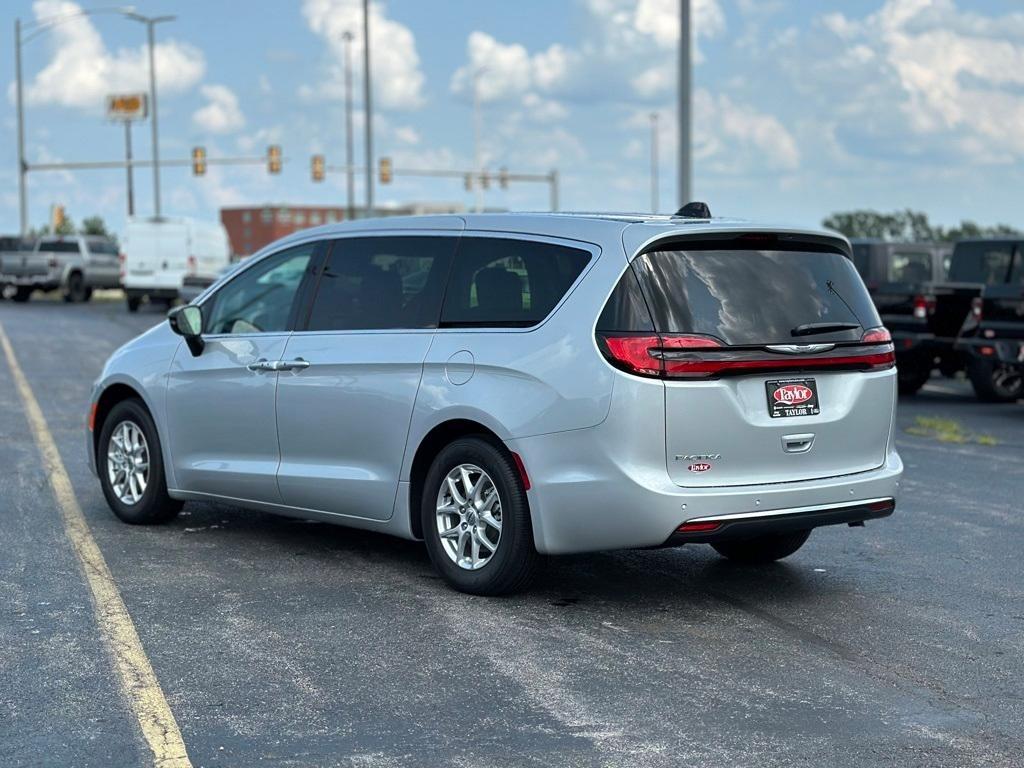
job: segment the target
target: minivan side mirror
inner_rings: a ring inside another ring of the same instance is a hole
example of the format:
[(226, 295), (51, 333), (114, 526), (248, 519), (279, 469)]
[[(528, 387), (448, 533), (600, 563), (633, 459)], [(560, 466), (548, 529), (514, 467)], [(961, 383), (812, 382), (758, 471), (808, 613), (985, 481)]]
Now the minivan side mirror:
[(204, 343), (201, 335), (203, 326), (203, 317), (201, 307), (193, 305), (187, 305), (173, 308), (168, 314), (168, 321), (173, 331), (184, 338), (193, 356), (198, 357), (204, 349)]

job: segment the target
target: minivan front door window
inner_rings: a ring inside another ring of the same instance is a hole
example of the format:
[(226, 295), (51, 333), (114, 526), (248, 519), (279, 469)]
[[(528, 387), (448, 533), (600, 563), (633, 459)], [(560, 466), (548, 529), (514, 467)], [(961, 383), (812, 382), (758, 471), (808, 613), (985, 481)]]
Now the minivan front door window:
[(206, 306), (206, 332), (212, 334), (236, 334), (281, 332), (286, 330), (297, 290), (309, 265), (316, 243), (302, 245), (273, 256), (245, 271), (218, 291), (212, 301), (212, 307)]

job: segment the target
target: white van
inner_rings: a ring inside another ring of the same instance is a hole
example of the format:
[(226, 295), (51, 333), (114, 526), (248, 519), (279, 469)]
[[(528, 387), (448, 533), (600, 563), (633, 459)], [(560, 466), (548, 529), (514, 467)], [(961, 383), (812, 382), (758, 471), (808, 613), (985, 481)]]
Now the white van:
[(230, 263), (230, 247), (226, 231), (220, 223), (200, 221), (183, 217), (164, 217), (160, 219), (145, 218), (129, 219), (123, 245), (122, 280), (130, 312), (136, 312), (143, 298), (153, 301), (163, 301), (169, 304), (178, 298), (183, 280), (187, 276), (207, 276), (212, 280)]

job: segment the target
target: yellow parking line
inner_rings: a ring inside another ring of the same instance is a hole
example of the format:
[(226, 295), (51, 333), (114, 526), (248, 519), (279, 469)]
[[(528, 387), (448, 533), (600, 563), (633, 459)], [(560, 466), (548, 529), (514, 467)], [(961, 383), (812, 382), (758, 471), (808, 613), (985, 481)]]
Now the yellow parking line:
[(182, 736), (103, 556), (91, 534), (54, 440), (27, 380), (18, 363), (8, 337), (0, 324), (0, 343), (25, 409), (25, 414), (46, 467), (50, 486), (61, 510), (66, 533), (77, 556), (92, 593), (97, 622), (109, 647), (125, 695), (137, 719), (143, 735), (153, 753), (155, 765), (161, 768), (191, 768)]

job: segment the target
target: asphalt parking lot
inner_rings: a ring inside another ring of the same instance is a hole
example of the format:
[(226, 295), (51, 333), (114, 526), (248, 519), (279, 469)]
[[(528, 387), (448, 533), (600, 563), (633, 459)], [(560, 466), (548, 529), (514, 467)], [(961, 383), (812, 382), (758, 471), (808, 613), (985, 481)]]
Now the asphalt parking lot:
[[(821, 528), (801, 551), (783, 563), (751, 569), (729, 565), (706, 547), (601, 554), (554, 559), (532, 592), (501, 600), (455, 594), (436, 578), (421, 546), (377, 535), (192, 502), (172, 524), (134, 529), (114, 519), (84, 461), (83, 431), (89, 388), (111, 350), (163, 317), (155, 309), (130, 316), (113, 297), (86, 305), (0, 302), (0, 321), (53, 435), (86, 520), (121, 593), (195, 766), (285, 765), (290, 766), (1019, 766), (1024, 764), (1024, 405), (983, 406), (961, 380), (935, 378), (918, 397), (900, 401), (898, 444), (908, 469), (895, 516), (860, 528)], [(118, 682), (79, 564), (69, 543), (9, 367), (0, 355), (0, 612), (0, 753), (3, 765), (143, 766), (153, 761)]]

